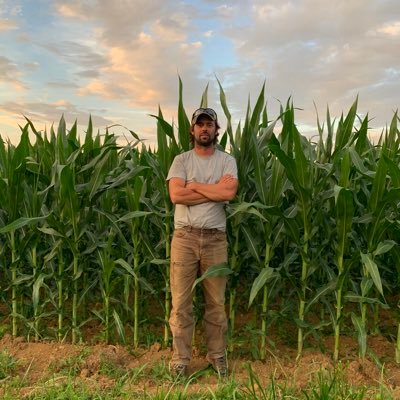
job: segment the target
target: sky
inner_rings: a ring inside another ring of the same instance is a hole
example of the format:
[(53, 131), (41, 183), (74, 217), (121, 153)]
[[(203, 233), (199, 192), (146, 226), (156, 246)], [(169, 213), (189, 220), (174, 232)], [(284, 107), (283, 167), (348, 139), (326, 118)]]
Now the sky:
[(32, 120), (37, 130), (48, 131), (53, 123), (55, 128), (63, 114), (69, 129), (76, 120), (83, 135), (91, 115), (96, 132), (104, 133), (107, 127), (117, 124), (127, 128), (114, 127), (109, 129), (129, 141), (129, 130), (134, 131), (149, 144), (155, 143), (156, 121), (152, 114), (157, 114), (160, 107), (166, 120), (173, 124), (177, 119), (179, 76), (183, 84), (183, 100), (188, 116), (200, 105), (201, 97), (208, 84), (208, 105), (217, 111), (222, 129), (227, 125), (220, 103), (218, 81), (222, 84), (235, 126), (244, 120), (248, 103), (253, 107), (265, 81), (265, 93), (269, 119), (276, 119), (279, 114), (279, 106), (290, 98), (297, 109), (295, 120), (301, 133), (311, 136), (317, 133), (317, 111), (321, 122), (325, 122), (327, 106), (332, 117), (339, 118), (342, 112), (346, 114), (358, 95), (358, 112), (361, 118), (369, 115), (372, 136), (389, 124), (400, 104), (400, 4), (398, 0), (235, 0), (227, 2), (214, 0), (0, 0), (0, 136), (17, 144), (26, 117)]

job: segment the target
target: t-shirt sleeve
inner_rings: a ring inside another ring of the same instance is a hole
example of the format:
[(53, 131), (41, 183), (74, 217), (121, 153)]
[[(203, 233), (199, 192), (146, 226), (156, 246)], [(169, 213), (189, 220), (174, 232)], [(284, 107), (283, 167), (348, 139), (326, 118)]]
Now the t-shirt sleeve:
[(232, 156), (228, 156), (225, 163), (224, 171), (224, 175), (227, 174), (229, 174), (233, 176), (237, 179), (238, 177), (237, 165), (235, 160)]
[(186, 171), (182, 162), (182, 158), (178, 156), (174, 158), (174, 159), (169, 170), (168, 175), (166, 179), (168, 181), (172, 178), (181, 178), (185, 180), (185, 182), (187, 178), (186, 175)]

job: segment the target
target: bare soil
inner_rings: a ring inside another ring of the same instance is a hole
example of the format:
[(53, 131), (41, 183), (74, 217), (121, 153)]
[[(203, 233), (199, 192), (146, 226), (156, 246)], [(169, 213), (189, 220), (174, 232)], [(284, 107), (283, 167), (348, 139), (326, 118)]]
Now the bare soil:
[[(21, 387), (18, 395), (23, 398), (50, 384), (60, 384), (71, 377), (71, 370), (74, 374), (74, 380), (97, 389), (111, 388), (122, 375), (134, 369), (144, 368), (136, 380), (129, 380), (130, 390), (136, 393), (143, 391), (147, 393), (155, 392), (164, 386), (168, 388), (173, 382), (157, 376), (157, 366), (163, 365), (166, 370), (171, 354), (171, 350), (162, 348), (157, 342), (149, 348), (134, 350), (128, 346), (98, 344), (92, 345), (77, 345), (53, 342), (28, 342), (22, 338), (13, 338), (7, 333), (0, 341), (0, 352), (6, 351), (18, 361), (18, 367), (13, 376), (21, 377)], [(333, 371), (335, 366), (330, 355), (317, 350), (305, 349), (302, 358), (296, 363), (296, 349), (279, 344), (274, 350), (269, 350), (265, 361), (255, 361), (248, 358), (231, 355), (229, 359), (229, 367), (237, 382), (247, 382), (249, 375), (249, 365), (263, 384), (267, 386), (273, 376), (276, 383), (302, 390), (310, 381), (317, 379), (319, 373)], [(394, 345), (383, 336), (369, 336), (368, 347), (373, 357), (369, 357), (363, 361), (357, 357), (358, 345), (355, 338), (341, 336), (341, 372), (345, 381), (357, 386), (373, 387), (383, 383), (394, 390), (395, 396), (400, 399), (400, 368), (394, 361)], [(192, 382), (189, 389), (195, 392), (218, 386), (218, 377), (211, 371), (200, 376)], [(193, 360), (190, 365), (190, 373), (206, 370), (208, 364), (202, 351), (195, 348)], [(333, 338), (327, 337), (324, 344), (328, 350), (333, 347)], [(113, 377), (114, 372), (119, 371), (119, 376)], [(0, 399), (3, 390), (0, 383)], [(106, 365), (109, 372), (104, 370)]]

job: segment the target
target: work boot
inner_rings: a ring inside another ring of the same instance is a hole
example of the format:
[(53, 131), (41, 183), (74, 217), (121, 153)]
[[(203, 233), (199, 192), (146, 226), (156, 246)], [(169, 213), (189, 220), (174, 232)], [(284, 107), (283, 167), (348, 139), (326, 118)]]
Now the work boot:
[(221, 357), (214, 359), (210, 361), (211, 365), (216, 372), (218, 373), (219, 377), (227, 377), (228, 375), (228, 368), (227, 361), (225, 356), (221, 356)]
[(176, 378), (186, 377), (188, 374), (188, 366), (184, 364), (178, 363), (171, 363), (169, 367), (170, 373)]

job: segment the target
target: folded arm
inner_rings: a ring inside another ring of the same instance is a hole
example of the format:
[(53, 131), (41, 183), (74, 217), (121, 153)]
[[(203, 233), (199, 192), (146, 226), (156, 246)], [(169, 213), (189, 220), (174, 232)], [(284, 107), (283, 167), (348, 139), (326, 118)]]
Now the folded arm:
[(182, 204), (190, 206), (205, 203), (210, 201), (210, 199), (203, 195), (185, 186), (186, 183), (184, 179), (180, 178), (171, 178), (169, 181), (169, 192), (171, 200), (173, 204)]
[(232, 200), (235, 196), (237, 191), (238, 185), (238, 180), (230, 174), (226, 174), (215, 184), (210, 184), (195, 182), (191, 182), (186, 185), (186, 188), (191, 190), (198, 194), (202, 195), (211, 201), (218, 202), (228, 201)]

